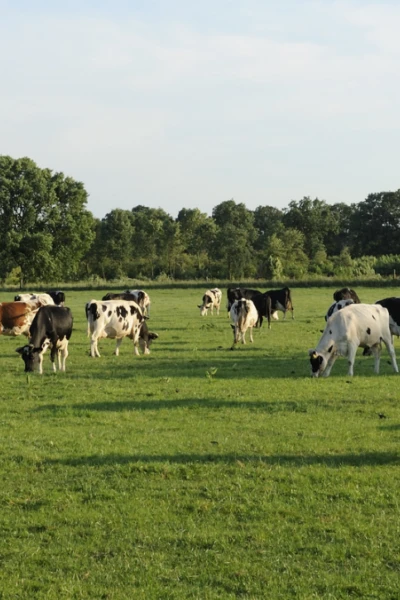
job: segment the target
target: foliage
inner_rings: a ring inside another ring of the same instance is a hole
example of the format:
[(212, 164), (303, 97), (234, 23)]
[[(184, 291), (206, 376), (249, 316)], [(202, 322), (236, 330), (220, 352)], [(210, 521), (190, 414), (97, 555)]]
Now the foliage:
[(215, 205), (211, 217), (197, 209), (181, 208), (176, 219), (160, 208), (150, 208), (139, 204), (130, 210), (113, 209), (98, 221), (87, 209), (87, 194), (82, 183), (48, 169), (41, 169), (29, 158), (16, 159), (0, 155), (0, 279), (3, 283), (19, 273), (21, 286), (28, 281), (37, 283), (63, 279), (69, 281), (97, 277), (109, 281), (140, 277), (152, 281), (165, 274), (169, 280), (217, 279), (240, 280), (252, 278), (265, 278), (276, 280), (339, 276), (343, 278), (393, 276), (400, 268), (397, 258), (387, 259), (400, 244), (400, 191), (370, 194), (364, 202), (350, 205), (339, 203), (332, 205), (321, 199), (304, 196), (300, 201), (292, 200), (286, 209), (281, 210), (269, 205), (260, 205), (253, 211), (231, 199)]

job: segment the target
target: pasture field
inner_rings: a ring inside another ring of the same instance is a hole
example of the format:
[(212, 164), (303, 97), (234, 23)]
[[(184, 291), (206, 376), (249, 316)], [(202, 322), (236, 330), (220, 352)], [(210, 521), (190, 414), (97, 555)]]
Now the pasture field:
[[(323, 317), (332, 300), (333, 288), (293, 289), (295, 320), (277, 321), (254, 332), (254, 343), (231, 350), (232, 335), (225, 307), (219, 316), (200, 317), (198, 307), (203, 293), (197, 289), (153, 289), (149, 328), (159, 334), (149, 356), (134, 356), (131, 340), (123, 340), (119, 357), (113, 356), (115, 340), (100, 340), (101, 359), (89, 358), (84, 303), (107, 292), (67, 292), (67, 302), (75, 316), (66, 373), (52, 374), (48, 353), (44, 359), (44, 375), (24, 373), (22, 359), (14, 350), (27, 339), (0, 337), (1, 383), (0, 391), (1, 511), (0, 562), (0, 599), (24, 599), (209, 600), (220, 599), (361, 599), (396, 600), (400, 598), (400, 525), (399, 494), (400, 472), (400, 377), (392, 372), (387, 351), (383, 349), (380, 375), (373, 374), (373, 357), (362, 357), (359, 349), (353, 379), (347, 376), (347, 360), (338, 358), (329, 379), (310, 379), (308, 349), (316, 346), (325, 324)], [(398, 293), (398, 289), (356, 288), (362, 302), (372, 302)], [(394, 340), (400, 365), (400, 341)], [(2, 293), (2, 301), (12, 299), (12, 293)]]

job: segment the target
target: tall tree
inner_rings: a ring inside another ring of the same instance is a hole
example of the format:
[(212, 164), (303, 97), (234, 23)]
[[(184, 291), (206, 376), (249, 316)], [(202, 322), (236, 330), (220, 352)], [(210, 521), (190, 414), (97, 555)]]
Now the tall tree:
[(90, 212), (85, 209), (87, 195), (82, 184), (48, 169), (41, 169), (29, 158), (14, 159), (8, 156), (0, 156), (0, 234), (2, 241), (0, 252), (0, 277), (4, 278), (13, 268), (19, 267), (23, 278), (42, 280), (51, 278), (64, 279), (79, 271), (81, 258), (90, 246), (93, 240), (94, 219)]
[(284, 214), (283, 221), (286, 227), (296, 229), (302, 232), (305, 237), (305, 250), (310, 259), (320, 250), (325, 248), (325, 238), (333, 233), (336, 234), (338, 230), (338, 223), (331, 211), (331, 207), (324, 201), (317, 198), (313, 200), (309, 197), (305, 197), (299, 201), (291, 201)]
[(400, 246), (400, 189), (395, 192), (383, 192), (370, 194), (364, 202), (359, 203), (356, 207), (351, 220), (351, 229), (353, 238), (352, 251), (353, 256), (371, 255), (378, 256), (394, 253), (397, 253)]

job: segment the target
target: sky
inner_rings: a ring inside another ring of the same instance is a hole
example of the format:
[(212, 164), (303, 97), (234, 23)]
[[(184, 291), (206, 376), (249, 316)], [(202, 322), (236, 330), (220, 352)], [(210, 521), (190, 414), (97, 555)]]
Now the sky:
[(116, 208), (129, 210), (138, 204), (163, 209), (175, 218), (181, 208), (197, 208), (210, 215), (215, 206), (232, 198), (252, 210), (264, 204), (282, 209), (308, 195), (330, 203), (360, 203), (371, 193), (400, 189), (399, 151), (400, 129), (400, 1), (327, 0), (127, 0), (0, 0), (0, 154), (18, 158), (28, 156), (38, 165), (82, 181), (89, 195), (87, 208), (99, 219)]

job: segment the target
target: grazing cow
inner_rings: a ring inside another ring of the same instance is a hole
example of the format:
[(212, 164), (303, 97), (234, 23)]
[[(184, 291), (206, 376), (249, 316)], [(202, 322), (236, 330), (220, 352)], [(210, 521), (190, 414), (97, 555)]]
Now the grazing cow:
[(143, 315), (142, 310), (135, 301), (117, 300), (101, 301), (91, 300), (86, 306), (86, 314), (88, 322), (88, 331), (91, 336), (91, 341), (90, 356), (95, 357), (99, 357), (98, 344), (98, 339), (106, 337), (116, 339), (116, 346), (114, 354), (118, 356), (120, 346), (124, 337), (128, 337), (133, 340), (135, 350), (135, 354), (138, 354), (137, 346), (139, 342), (139, 335), (142, 324), (147, 317)]
[(234, 339), (232, 347), (233, 350), (234, 345), (240, 341), (246, 345), (245, 336), (247, 329), (250, 329), (250, 342), (253, 342), (252, 330), (258, 320), (258, 312), (253, 302), (244, 298), (237, 300), (231, 305), (230, 315), (232, 323), (231, 325), (234, 333)]
[[(139, 345), (145, 355), (150, 353), (150, 349), (149, 349), (151, 342), (159, 337), (157, 333), (149, 331), (146, 320), (144, 320), (140, 329), (139, 340)], [(139, 354), (136, 345), (135, 347), (135, 354)]]
[(217, 288), (210, 289), (212, 290), (207, 290), (203, 296), (201, 305), (198, 305), (198, 308), (200, 308), (200, 315), (203, 316), (208, 314), (208, 310), (209, 308), (212, 316), (213, 310), (215, 307), (218, 315), (219, 314), (220, 306), (222, 298), (222, 294), (221, 290)]
[(257, 311), (258, 315), (257, 326), (261, 327), (263, 322), (263, 318), (266, 317), (268, 321), (268, 328), (271, 329), (272, 307), (271, 298), (268, 292), (259, 294), (253, 296), (252, 301)]
[(126, 290), (125, 292), (117, 293), (108, 293), (101, 299), (106, 301), (111, 300), (116, 300), (120, 299), (128, 301), (133, 301), (137, 303), (145, 314), (149, 316), (150, 314), (150, 306), (151, 302), (148, 294), (142, 290)]
[(388, 310), (389, 314), (389, 326), (392, 336), (394, 335), (398, 337), (400, 336), (400, 297), (391, 297), (380, 300), (375, 303), (384, 307)]
[(346, 356), (348, 360), (348, 376), (353, 375), (356, 352), (359, 346), (370, 350), (374, 355), (375, 360), (374, 369), (375, 373), (379, 373), (379, 369), (381, 349), (381, 341), (385, 343), (391, 358), (393, 370), (398, 373), (397, 364), (389, 326), (389, 314), (386, 308), (379, 305), (353, 304), (335, 313), (328, 320), (322, 336), (316, 348), (309, 351), (312, 377), (317, 377), (321, 375), (328, 377), (338, 356)]
[(353, 289), (347, 288), (342, 288), (342, 289), (335, 291), (333, 295), (333, 299), (337, 302), (341, 300), (350, 299), (352, 299), (355, 304), (359, 304), (360, 300), (357, 294)]
[(236, 287), (238, 288), (227, 288), (227, 311), (230, 312), (232, 305), (235, 301), (243, 298), (246, 299), (252, 300), (253, 296), (257, 295), (262, 293), (258, 290)]
[(126, 293), (128, 293), (132, 295), (136, 298), (135, 300), (142, 310), (145, 315), (150, 316), (150, 307), (151, 303), (149, 295), (143, 290), (126, 290)]
[(15, 302), (16, 301), (28, 302), (33, 301), (40, 301), (41, 306), (50, 305), (54, 305), (55, 303), (53, 299), (50, 294), (44, 293), (38, 293), (40, 294), (32, 293), (26, 293), (24, 294), (19, 294), (14, 297)]
[(335, 302), (330, 306), (325, 317), (325, 321), (327, 321), (330, 316), (341, 309), (354, 303), (353, 299), (348, 298), (348, 299)]
[(42, 305), (38, 299), (33, 301), (25, 302), (20, 301), (8, 302), (4, 302), (0, 303), (0, 334), (4, 335), (17, 336), (23, 334), (27, 336), (29, 335), (29, 328), (38, 310)]
[(282, 311), (284, 314), (283, 319), (285, 319), (286, 313), (289, 309), (292, 314), (292, 319), (294, 319), (294, 308), (292, 303), (291, 294), (291, 290), (287, 287), (279, 290), (270, 290), (264, 293), (269, 295), (271, 299), (272, 318), (278, 320), (277, 310)]
[(65, 293), (62, 291), (58, 290), (52, 291), (52, 290), (47, 292), (48, 296), (49, 294), (53, 300), (55, 305), (60, 306), (64, 306), (65, 304)]
[(41, 375), (43, 371), (43, 355), (49, 346), (51, 350), (51, 359), (54, 373), (56, 370), (55, 360), (56, 354), (58, 359), (58, 367), (60, 371), (65, 371), (66, 363), (66, 359), (68, 355), (68, 343), (71, 336), (73, 324), (73, 319), (72, 314), (69, 308), (50, 305), (40, 307), (31, 325), (29, 342), (27, 345), (17, 348), (16, 351), (20, 353), (25, 364), (25, 372), (31, 372), (37, 369)]

